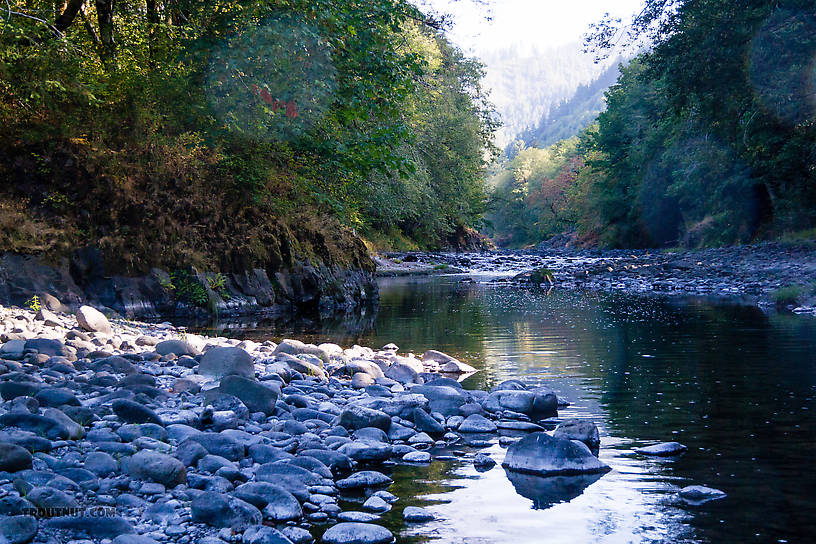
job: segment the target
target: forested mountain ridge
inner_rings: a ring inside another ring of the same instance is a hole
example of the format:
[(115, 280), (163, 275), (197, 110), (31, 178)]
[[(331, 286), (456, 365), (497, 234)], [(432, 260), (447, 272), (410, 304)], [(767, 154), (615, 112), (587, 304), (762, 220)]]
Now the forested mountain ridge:
[[(714, 0), (707, 2), (649, 0), (629, 31), (633, 36), (648, 36), (654, 45), (624, 68), (617, 82), (606, 93), (606, 110), (579, 137), (544, 149), (525, 149), (506, 164), (493, 183), (498, 187), (491, 201), (492, 234), (512, 245), (536, 243), (566, 232), (573, 243), (620, 247), (701, 246), (731, 244), (778, 237), (812, 237), (816, 223), (816, 108), (813, 61), (816, 56), (816, 18), (810, 2), (760, 0), (736, 3)], [(602, 50), (622, 34), (614, 25), (602, 21), (592, 41)]]
[(609, 66), (615, 66), (616, 62), (608, 60), (596, 65), (593, 55), (584, 53), (580, 43), (576, 42), (546, 50), (534, 46), (528, 47), (519, 45), (482, 51), (479, 56), (487, 69), (483, 85), (491, 90), (490, 97), (501, 114), (502, 126), (499, 130), (497, 140), (499, 145), (505, 146), (546, 118), (560, 104), (570, 99), (581, 85), (591, 85)]
[[(600, 75), (589, 83), (580, 85), (571, 96), (554, 107), (533, 126), (523, 131), (515, 140), (522, 141), (527, 147), (545, 148), (561, 140), (567, 139), (577, 135), (589, 125), (593, 123), (597, 116), (605, 107), (605, 93), (608, 88), (615, 83), (619, 75), (619, 62), (617, 61), (605, 69)], [(507, 151), (513, 151), (510, 145)]]

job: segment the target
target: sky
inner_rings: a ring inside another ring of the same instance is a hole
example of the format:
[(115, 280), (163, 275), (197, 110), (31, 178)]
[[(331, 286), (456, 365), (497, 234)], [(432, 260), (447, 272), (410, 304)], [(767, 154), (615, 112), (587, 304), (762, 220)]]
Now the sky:
[(581, 41), (590, 24), (597, 21), (607, 12), (626, 21), (640, 9), (643, 0), (480, 0), (421, 0), (417, 3), (428, 5), (436, 10), (453, 15), (454, 26), (449, 35), (454, 42), (466, 51), (477, 54), (483, 51), (506, 47), (515, 44), (536, 46), (540, 49), (548, 49), (575, 42)]

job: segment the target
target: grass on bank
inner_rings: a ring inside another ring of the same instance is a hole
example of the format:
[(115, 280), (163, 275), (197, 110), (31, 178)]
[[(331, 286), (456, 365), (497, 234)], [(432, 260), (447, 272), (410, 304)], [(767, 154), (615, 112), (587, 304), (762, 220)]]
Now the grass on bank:
[(809, 297), (816, 296), (816, 284), (804, 285), (800, 284), (796, 284), (779, 288), (772, 292), (771, 297), (778, 307), (785, 307), (793, 305), (800, 305), (803, 301)]

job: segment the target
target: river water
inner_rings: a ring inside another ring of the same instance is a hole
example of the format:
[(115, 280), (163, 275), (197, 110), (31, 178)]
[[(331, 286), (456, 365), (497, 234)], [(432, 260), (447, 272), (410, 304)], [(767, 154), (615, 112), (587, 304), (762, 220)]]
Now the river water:
[[(422, 352), (430, 348), (447, 352), (481, 370), (463, 382), (465, 388), (486, 388), (513, 377), (532, 384), (547, 384), (571, 405), (559, 411), (559, 418), (589, 418), (599, 426), (602, 439), (600, 458), (614, 469), (594, 482), (555, 488), (551, 483), (510, 478), (500, 466), (479, 474), (470, 462), (475, 451), (485, 451), (500, 463), (505, 451), (496, 441), (485, 449), (455, 448), (459, 461), (436, 461), (425, 467), (395, 466), (391, 491), (402, 498), (395, 509), (381, 520), (404, 542), (478, 543), (597, 542), (812, 542), (816, 537), (816, 479), (812, 465), (816, 432), (816, 318), (770, 313), (734, 301), (645, 297), (616, 293), (589, 293), (554, 289), (550, 292), (490, 284), (491, 276), (448, 275), (429, 278), (382, 279), (379, 310), (367, 316), (295, 327), (279, 323), (257, 324), (231, 333), (257, 339), (299, 338), (378, 347), (393, 341), (404, 351)], [(686, 505), (675, 496), (678, 489), (695, 483), (725, 490), (727, 498), (697, 506)], [(688, 453), (675, 460), (648, 458), (634, 454), (635, 447), (673, 439), (688, 446)], [(399, 514), (405, 505), (420, 505), (435, 513), (439, 521), (406, 527)]]

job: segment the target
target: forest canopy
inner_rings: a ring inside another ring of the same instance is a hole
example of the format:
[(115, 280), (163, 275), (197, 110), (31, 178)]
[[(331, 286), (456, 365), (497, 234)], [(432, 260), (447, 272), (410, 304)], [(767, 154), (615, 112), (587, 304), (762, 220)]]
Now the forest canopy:
[[(190, 0), (70, 0), (64, 2), (11, 0), (0, 35), (0, 170), (9, 183), (0, 189), (0, 204), (29, 220), (60, 230), (64, 244), (101, 243), (128, 254), (130, 264), (152, 259), (147, 242), (177, 247), (160, 260), (187, 261), (208, 247), (207, 234), (195, 235), (184, 225), (195, 224), (215, 237), (226, 236), (219, 223), (233, 221), (227, 230), (254, 253), (250, 232), (262, 223), (300, 214), (332, 217), (363, 234), (411, 244), (441, 245), (453, 231), (478, 226), (486, 201), (482, 175), (491, 152), (496, 116), (480, 84), (484, 69), (446, 40), (438, 23), (404, 0), (341, 1), (337, 0), (244, 0), (201, 2)], [(16, 236), (5, 233), (6, 248), (10, 249)], [(26, 250), (18, 235), (16, 250)]]
[[(518, 244), (533, 243), (566, 231), (586, 243), (618, 247), (692, 246), (740, 243), (758, 239), (811, 233), (816, 224), (816, 21), (812, 2), (800, 1), (649, 0), (631, 28), (623, 28), (608, 20), (598, 24), (589, 44), (600, 54), (622, 41), (646, 38), (651, 47), (623, 68), (619, 79), (605, 94), (606, 107), (593, 125), (582, 133), (572, 155), (560, 159), (560, 170), (527, 177), (523, 191), (516, 181), (512, 191), (501, 190), (493, 196), (493, 222), (500, 225), (508, 201), (532, 216), (524, 225), (539, 225), (532, 231), (506, 223), (502, 235)], [(518, 171), (518, 158), (506, 163), (508, 171)], [(551, 155), (561, 153), (556, 146), (546, 152)], [(573, 181), (565, 184), (554, 181), (565, 177)]]

